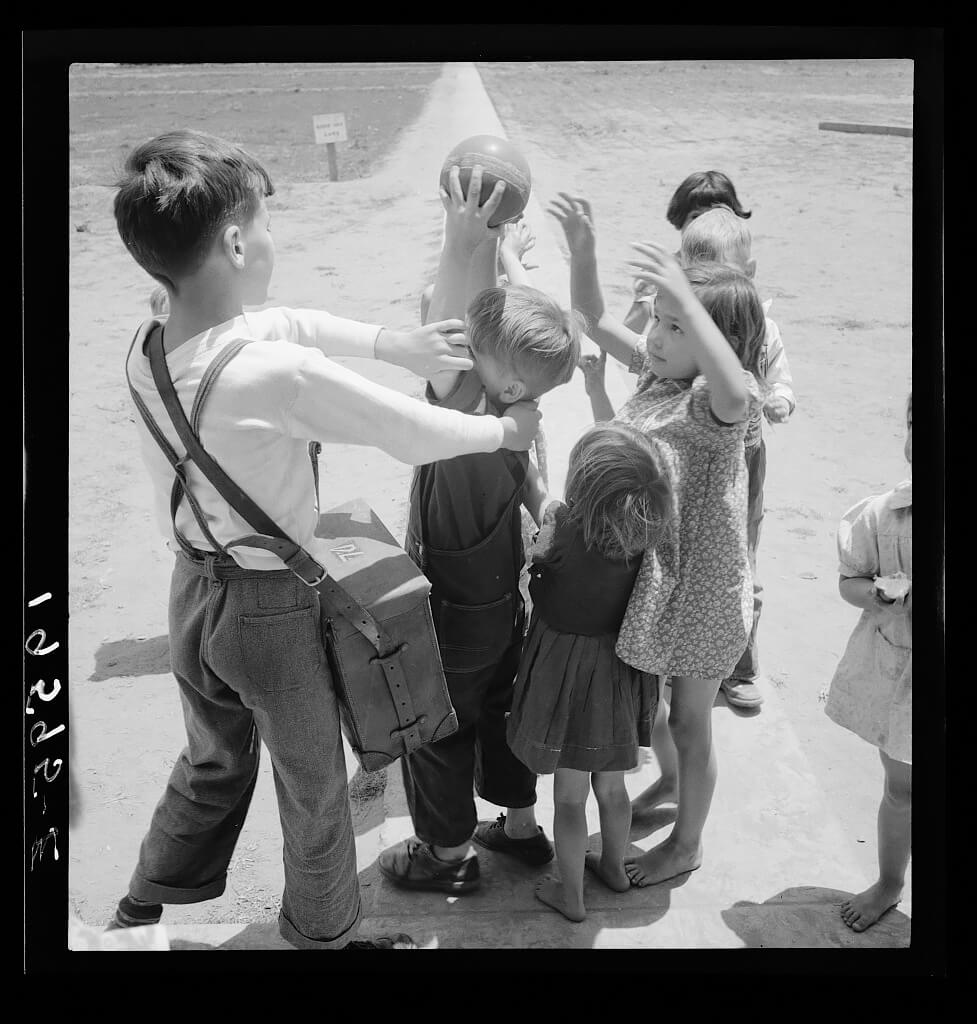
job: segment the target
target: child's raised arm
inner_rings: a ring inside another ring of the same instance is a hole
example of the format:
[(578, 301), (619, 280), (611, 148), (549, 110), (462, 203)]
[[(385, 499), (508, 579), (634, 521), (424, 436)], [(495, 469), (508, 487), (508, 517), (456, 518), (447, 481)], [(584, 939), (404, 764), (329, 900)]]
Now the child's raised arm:
[[(455, 165), (450, 171), (447, 191), (441, 187), (440, 195), (445, 211), (445, 239), (428, 314), (431, 321), (465, 317), (469, 301), (476, 292), (496, 284), (496, 271), (498, 228), (489, 228), (488, 223), (498, 206), (505, 188), (504, 182), (498, 182), (484, 206), (479, 206), (483, 168), (477, 164), (472, 171), (466, 198), (462, 191), (459, 168)], [(457, 382), (458, 372), (446, 371), (431, 375), (430, 382), (436, 395), (441, 398), (448, 395)]]
[(503, 232), (499, 247), (499, 259), (510, 285), (530, 285), (528, 269), (522, 261), (525, 253), (535, 245), (535, 236), (525, 219), (503, 224)]
[(697, 298), (681, 266), (665, 248), (654, 243), (634, 243), (633, 248), (644, 256), (644, 260), (628, 262), (635, 268), (638, 277), (654, 285), (675, 302), (681, 312), (682, 320), (681, 326), (693, 351), (700, 372), (705, 375), (709, 385), (710, 405), (715, 417), (726, 423), (737, 423), (746, 416), (748, 409), (748, 394), (740, 361), (731, 346)]
[(584, 314), (588, 321), (588, 336), (601, 348), (626, 366), (630, 367), (641, 336), (607, 313), (600, 288), (597, 271), (595, 235), (591, 207), (587, 200), (560, 191), (560, 199), (552, 201), (548, 211), (560, 222), (565, 234), (571, 258), (571, 306)]

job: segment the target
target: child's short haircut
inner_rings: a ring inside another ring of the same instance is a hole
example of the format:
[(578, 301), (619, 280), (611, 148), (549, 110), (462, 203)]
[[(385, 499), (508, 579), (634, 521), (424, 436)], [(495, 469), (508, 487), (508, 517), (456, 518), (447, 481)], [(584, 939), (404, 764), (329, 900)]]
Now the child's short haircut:
[(743, 219), (748, 219), (751, 215), (751, 211), (744, 210), (738, 199), (732, 182), (724, 173), (717, 171), (708, 171), (691, 173), (675, 191), (669, 203), (666, 216), (670, 224), (680, 231), (691, 213), (721, 205), (729, 207), (732, 212)]
[(594, 425), (577, 441), (570, 453), (565, 492), (568, 509), (581, 526), (585, 545), (611, 558), (630, 558), (640, 554), (656, 543), (663, 524), (671, 513), (671, 494), (665, 477), (661, 474), (652, 445), (642, 433), (627, 424), (612, 421)]
[(685, 273), (697, 297), (738, 356), (743, 367), (753, 373), (762, 385), (764, 375), (760, 367), (766, 327), (764, 310), (752, 280), (744, 273), (728, 265), (702, 262), (686, 267)]
[(580, 342), (584, 321), (579, 312), (566, 310), (544, 293), (528, 286), (490, 287), (474, 297), (467, 310), (467, 326), (470, 346), (474, 352), (488, 354), (513, 370), (529, 387), (533, 398), (538, 396), (570, 380), (580, 358)]
[(134, 148), (127, 157), (114, 202), (115, 220), (122, 240), (136, 261), (155, 279), (175, 291), (177, 279), (199, 268), (221, 230), (236, 217), (250, 223), (262, 198), (275, 193), (269, 176), (256, 160), (239, 147), (216, 137), (188, 129), (164, 133)]
[(688, 265), (697, 262), (715, 262), (733, 265), (746, 272), (751, 256), (752, 239), (750, 231), (744, 220), (735, 214), (726, 205), (707, 210), (682, 229), (680, 257), (683, 264)]

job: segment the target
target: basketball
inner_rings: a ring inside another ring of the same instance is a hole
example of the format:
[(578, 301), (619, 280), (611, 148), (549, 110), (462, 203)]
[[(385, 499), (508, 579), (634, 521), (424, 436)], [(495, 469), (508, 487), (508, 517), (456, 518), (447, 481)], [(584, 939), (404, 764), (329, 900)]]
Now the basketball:
[(455, 146), (446, 158), (440, 176), (441, 186), (447, 190), (450, 169), (454, 164), (460, 167), (460, 184), (466, 197), (473, 167), (479, 163), (483, 169), (482, 185), (479, 206), (483, 205), (491, 194), (496, 183), (501, 180), (507, 184), (500, 204), (488, 226), (494, 228), (518, 216), (525, 208), (531, 192), (531, 172), (527, 161), (520, 151), (507, 140), (489, 135), (480, 135), (466, 139)]

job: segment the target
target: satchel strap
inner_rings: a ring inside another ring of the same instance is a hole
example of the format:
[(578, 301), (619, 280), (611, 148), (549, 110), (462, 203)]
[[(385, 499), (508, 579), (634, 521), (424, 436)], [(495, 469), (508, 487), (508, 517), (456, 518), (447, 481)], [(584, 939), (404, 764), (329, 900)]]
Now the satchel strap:
[[(421, 745), (420, 720), (415, 712), (400, 657), (402, 645), (396, 645), (376, 619), (327, 573), (324, 567), (290, 537), (254, 503), (248, 495), (229, 478), (201, 445), (182, 408), (168, 370), (161, 331), (152, 333), (147, 347), (154, 381), (172, 422), (187, 451), (183, 461), (191, 458), (221, 495), (259, 533), (239, 539), (225, 546), (253, 546), (272, 551), (307, 585), (316, 587), (327, 603), (365, 637), (378, 653), (370, 661), (379, 663), (401, 727), (393, 732), (401, 739), (408, 755)], [(199, 424), (202, 406), (218, 375), (248, 342), (242, 340), (227, 347), (208, 367), (197, 393), (191, 413), (195, 424)], [(158, 442), (166, 442), (158, 428), (152, 432)]]

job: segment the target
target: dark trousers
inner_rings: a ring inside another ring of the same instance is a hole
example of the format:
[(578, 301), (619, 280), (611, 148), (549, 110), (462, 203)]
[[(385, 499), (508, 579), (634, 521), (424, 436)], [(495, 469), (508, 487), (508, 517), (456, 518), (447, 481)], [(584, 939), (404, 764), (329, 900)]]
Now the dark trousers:
[(766, 451), (765, 442), (761, 440), (759, 444), (746, 450), (745, 454), (748, 473), (747, 541), (749, 562), (753, 579), (754, 605), (752, 626), (746, 649), (730, 674), (730, 678), (752, 682), (759, 675), (759, 660), (756, 637), (762, 608), (762, 588), (757, 575), (757, 551), (764, 514), (763, 501), (763, 491), (766, 469)]
[(271, 757), (283, 836), (285, 887), (279, 921), (281, 935), (300, 948), (337, 948), (354, 937), (361, 911), (339, 713), (324, 647), (318, 593), (300, 582), (290, 571), (252, 571), (241, 569), (231, 559), (208, 556), (198, 562), (179, 554), (172, 577), (169, 608), (171, 664), (180, 692), (188, 742), (175, 765), (144, 840), (129, 891), (132, 896), (149, 902), (187, 904), (215, 898), (224, 891), (228, 866), (247, 813), (257, 777), (261, 740)]
[(458, 846), (470, 840), (478, 820), (472, 788), (485, 800), (502, 807), (522, 808), (536, 804), (536, 776), (511, 753), (506, 740), (506, 727), (522, 645), (521, 640), (509, 647), (500, 661), (489, 667), (469, 673), (446, 673), (448, 691), (460, 724), (456, 733), (427, 745), (400, 760), (409, 809), (417, 838), (444, 847)]

